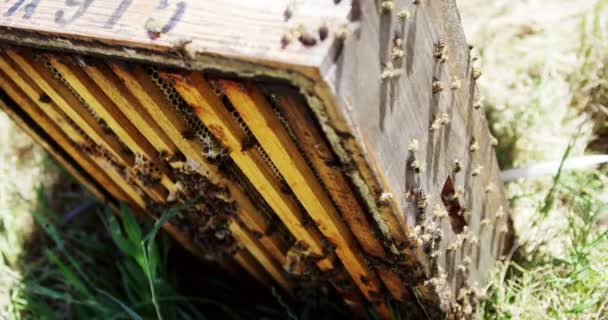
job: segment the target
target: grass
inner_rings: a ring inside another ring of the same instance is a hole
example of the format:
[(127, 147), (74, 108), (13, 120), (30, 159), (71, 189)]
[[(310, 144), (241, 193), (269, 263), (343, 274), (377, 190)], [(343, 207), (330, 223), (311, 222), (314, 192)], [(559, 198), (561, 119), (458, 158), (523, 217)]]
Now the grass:
[[(497, 153), (502, 168), (525, 165), (532, 162), (553, 160), (596, 152), (606, 153), (605, 144), (595, 142), (605, 140), (606, 112), (608, 85), (608, 46), (605, 41), (608, 34), (608, 0), (576, 1), (542, 0), (518, 1), (458, 0), (468, 40), (477, 47), (473, 53), (481, 57), (484, 73), (479, 82), (480, 91), (486, 98), (485, 106), (493, 133), (500, 143)], [(608, 319), (606, 300), (608, 293), (608, 242), (606, 235), (608, 216), (607, 207), (608, 177), (606, 167), (578, 172), (559, 171), (554, 177), (518, 181), (505, 185), (519, 245), (511, 262), (501, 265), (495, 272), (487, 298), (477, 317), (487, 319), (529, 319), (538, 318), (561, 319)]]
[[(542, 233), (537, 236), (541, 241), (535, 242), (535, 248), (520, 250), (514, 260), (500, 267), (494, 276), (488, 300), (483, 304), (480, 315), (486, 319), (528, 319), (537, 318), (539, 314), (551, 319), (575, 318), (584, 319), (606, 319), (608, 315), (606, 305), (608, 298), (608, 226), (600, 220), (608, 218), (608, 205), (596, 196), (604, 190), (608, 178), (605, 171), (579, 173), (567, 173), (555, 180), (554, 187), (546, 195), (546, 200), (539, 204), (535, 223), (541, 225), (551, 224), (543, 213), (547, 203), (553, 202), (566, 208), (564, 212), (567, 223), (566, 227), (553, 233)], [(560, 255), (546, 255), (537, 247), (560, 238), (564, 241), (564, 253)]]

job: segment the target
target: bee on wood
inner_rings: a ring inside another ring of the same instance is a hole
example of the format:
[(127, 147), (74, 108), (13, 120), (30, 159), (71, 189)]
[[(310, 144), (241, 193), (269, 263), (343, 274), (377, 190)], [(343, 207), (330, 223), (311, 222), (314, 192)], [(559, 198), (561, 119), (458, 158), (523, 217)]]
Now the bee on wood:
[(433, 55), (440, 63), (444, 63), (448, 58), (447, 53), (447, 48), (444, 40), (440, 39), (434, 46)]
[(398, 76), (402, 74), (402, 72), (403, 71), (394, 69), (392, 62), (389, 62), (391, 61), (385, 63), (380, 75), (381, 80), (387, 80)]
[(322, 42), (323, 41), (328, 37), (329, 33), (329, 28), (327, 22), (323, 22), (319, 28), (318, 32), (319, 34), (319, 38)]
[(417, 220), (422, 221), (426, 220), (426, 206), (427, 208), (429, 198), (427, 194), (421, 189), (417, 192), (416, 197), (416, 206), (418, 210)]
[(482, 73), (479, 67), (475, 66), (472, 69), (472, 76), (474, 80), (477, 80), (482, 74)]
[(39, 98), (39, 102), (47, 104), (52, 102), (51, 98), (45, 93), (42, 93)]
[(410, 167), (416, 174), (420, 174), (420, 173), (425, 171), (426, 167), (425, 163), (421, 161), (417, 160), (415, 160), (411, 162)]
[(443, 126), (447, 125), (450, 121), (449, 116), (447, 113), (444, 113), (440, 116), (439, 120), (439, 124)]
[(479, 150), (480, 147), (478, 143), (475, 138), (472, 138), (471, 141), (469, 149), (470, 152), (472, 153), (478, 150)]
[(498, 146), (498, 142), (497, 138), (490, 134), (490, 143), (492, 147), (496, 147)]
[(441, 125), (440, 118), (437, 118), (434, 114), (433, 116), (433, 120), (429, 129), (430, 132), (434, 132), (440, 129)]
[(300, 25), (298, 28), (298, 34), (299, 32), (298, 40), (301, 44), (307, 47), (311, 47), (316, 45), (317, 44), (317, 40), (312, 34), (308, 32), (304, 26), (305, 25)]
[(471, 174), (473, 177), (477, 176), (482, 172), (480, 171), (484, 168), (483, 167), (482, 165), (478, 165), (471, 173)]
[(485, 191), (487, 193), (492, 193), (495, 189), (495, 187), (493, 183), (490, 183), (486, 186)]
[(292, 34), (289, 32), (286, 33), (285, 32), (281, 38), (281, 48), (284, 49), (290, 44), (293, 38)]
[(381, 8), (383, 13), (389, 13), (393, 10), (395, 5), (393, 0), (383, 0), (381, 4)]
[(440, 92), (444, 90), (443, 84), (440, 81), (436, 80), (432, 82), (432, 93), (435, 94)]
[(292, 18), (295, 7), (295, 5), (294, 1), (290, 1), (285, 9), (283, 13), (284, 21), (287, 21), (291, 19)]
[(415, 152), (417, 152), (419, 149), (419, 141), (417, 139), (413, 138), (412, 140), (411, 138), (410, 144), (408, 146), (408, 151)]
[(450, 87), (451, 90), (456, 90), (460, 88), (461, 86), (461, 81), (458, 77), (454, 76), (452, 79), (452, 81)]
[(405, 9), (400, 11), (399, 12), (397, 16), (401, 22), (405, 22), (409, 18), (411, 14), (409, 10)]
[(456, 173), (460, 172), (461, 170), (461, 165), (458, 159), (455, 159), (453, 165), (453, 172)]
[(393, 198), (392, 193), (388, 192), (382, 192), (379, 198), (379, 203), (383, 205), (389, 205), (392, 199)]

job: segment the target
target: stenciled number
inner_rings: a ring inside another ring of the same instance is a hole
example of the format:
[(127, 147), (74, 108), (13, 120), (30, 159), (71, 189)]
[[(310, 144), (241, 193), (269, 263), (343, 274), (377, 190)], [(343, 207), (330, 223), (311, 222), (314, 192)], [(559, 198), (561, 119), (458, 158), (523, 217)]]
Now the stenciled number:
[(76, 8), (75, 12), (69, 17), (67, 17), (66, 11), (62, 10), (57, 11), (55, 15), (55, 23), (60, 24), (58, 25), (64, 26), (73, 22), (77, 19), (84, 14), (94, 0), (65, 0), (65, 4), (70, 7)]
[(116, 10), (115, 10), (110, 18), (106, 23), (103, 27), (109, 29), (113, 28), (123, 15), (132, 3), (132, 0), (122, 0), (120, 4)]
[[(30, 19), (32, 15), (33, 15), (40, 1), (41, 0), (32, 0), (31, 2), (23, 7), (24, 12), (23, 19)], [(25, 0), (17, 0), (3, 15), (3, 17), (11, 17), (16, 11), (20, 9), (23, 4), (24, 4)]]
[[(175, 11), (167, 23), (160, 28), (160, 33), (166, 33), (172, 30), (182, 18), (185, 12), (187, 5), (185, 1), (181, 1), (176, 4), (176, 8)], [(169, 7), (169, 0), (160, 0), (155, 10), (163, 10)], [(146, 21), (146, 25), (149, 25), (154, 22), (155, 18), (150, 18)]]

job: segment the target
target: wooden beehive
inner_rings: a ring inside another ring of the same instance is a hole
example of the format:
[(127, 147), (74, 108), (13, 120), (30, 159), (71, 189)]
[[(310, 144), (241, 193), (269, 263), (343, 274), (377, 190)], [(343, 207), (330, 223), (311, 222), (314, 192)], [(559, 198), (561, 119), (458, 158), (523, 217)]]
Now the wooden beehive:
[(454, 1), (320, 1), (235, 1), (117, 1), (14, 1), (0, 3), (0, 82), (3, 109), (101, 199), (126, 202), (138, 210), (157, 216), (171, 206), (180, 205), (183, 212), (164, 226), (189, 250), (206, 259), (236, 262), (262, 283), (277, 285), (295, 296), (322, 286), (333, 287), (355, 311), (369, 303), (383, 319), (390, 317), (386, 297), (400, 302), (398, 311), (407, 318), (471, 317), (494, 263), (511, 248), (511, 231), (493, 148), (495, 140), (490, 133), (474, 82), (481, 74), (471, 60)]

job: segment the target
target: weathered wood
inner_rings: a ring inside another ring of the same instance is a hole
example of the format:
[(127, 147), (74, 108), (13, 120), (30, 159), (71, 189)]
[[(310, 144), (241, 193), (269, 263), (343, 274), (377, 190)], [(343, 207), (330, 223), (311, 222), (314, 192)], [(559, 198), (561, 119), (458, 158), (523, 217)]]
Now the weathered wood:
[[(258, 0), (253, 3), (236, 0), (184, 1), (150, 1), (140, 0), (128, 1), (102, 0), (67, 3), (63, 0), (36, 1), (32, 2), (15, 0), (0, 4), (0, 26), (16, 31), (45, 35), (48, 46), (65, 46), (65, 42), (61, 44), (54, 37), (77, 39), (96, 39), (99, 43), (165, 52), (187, 59), (190, 55), (210, 53), (227, 57), (241, 57), (253, 62), (296, 69), (300, 66), (314, 66), (320, 63), (331, 46), (331, 41), (317, 41), (315, 46), (304, 45), (293, 35), (291, 42), (283, 48), (281, 40), (290, 30), (300, 29), (316, 37), (321, 27), (326, 24), (330, 33), (343, 23), (350, 10), (348, 0), (336, 5), (332, 1), (314, 0), (308, 1), (276, 0)], [(292, 6), (292, 17), (286, 21), (286, 8)], [(6, 38), (10, 35), (2, 32)]]

